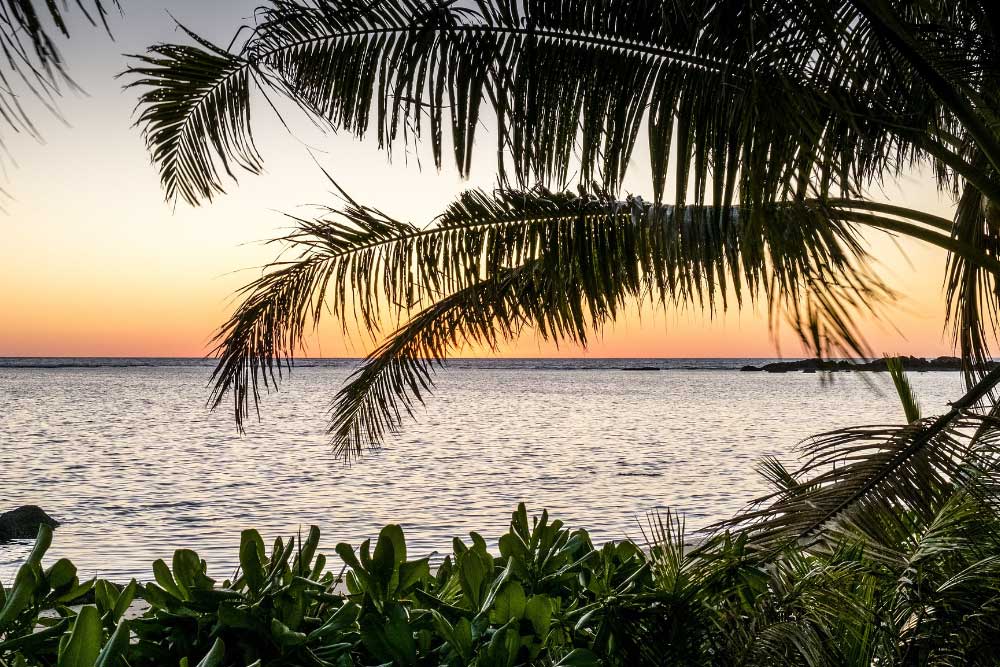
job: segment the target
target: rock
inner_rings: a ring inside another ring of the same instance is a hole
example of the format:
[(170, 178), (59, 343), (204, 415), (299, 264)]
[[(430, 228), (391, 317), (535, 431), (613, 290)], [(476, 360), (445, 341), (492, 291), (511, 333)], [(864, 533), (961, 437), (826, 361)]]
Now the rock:
[(751, 365), (746, 365), (741, 368), (740, 371), (745, 372), (761, 372), (762, 370), (761, 368)]
[(0, 514), (0, 542), (17, 539), (33, 539), (37, 536), (39, 525), (44, 524), (54, 528), (58, 526), (58, 522), (49, 516), (40, 508), (36, 506), (30, 505), (21, 507), (6, 513)]
[(626, 371), (639, 371), (643, 372), (648, 371), (657, 371), (662, 370), (658, 367), (650, 366), (637, 366), (635, 367), (623, 367), (619, 370)]

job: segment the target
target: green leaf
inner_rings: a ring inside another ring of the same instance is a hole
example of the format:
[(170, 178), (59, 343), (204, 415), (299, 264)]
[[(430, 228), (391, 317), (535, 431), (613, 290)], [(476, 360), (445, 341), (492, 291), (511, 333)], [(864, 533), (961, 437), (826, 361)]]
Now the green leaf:
[(554, 667), (601, 667), (602, 663), (596, 654), (586, 649), (576, 648), (554, 665)]
[(205, 575), (204, 568), (204, 563), (194, 551), (186, 549), (175, 550), (172, 562), (173, 574), (178, 586), (186, 593), (193, 589), (200, 588), (211, 588), (214, 582)]
[(85, 595), (93, 589), (96, 583), (96, 579), (91, 579), (73, 586), (65, 592), (58, 595), (55, 602), (64, 603), (69, 603), (74, 601)]
[(223, 627), (244, 630), (252, 630), (258, 628), (258, 622), (253, 615), (243, 607), (236, 607), (231, 604), (221, 604), (218, 608), (217, 622)]
[(81, 608), (67, 641), (60, 649), (58, 657), (58, 667), (93, 667), (101, 650), (102, 628), (100, 617), (97, 607), (88, 605)]
[(100, 614), (103, 616), (113, 611), (115, 604), (120, 592), (114, 584), (102, 579), (97, 581), (95, 585), (95, 601)]
[(472, 655), (472, 647), (473, 641), (471, 624), (467, 618), (463, 617), (458, 620), (454, 626), (437, 610), (431, 609), (432, 618), (438, 632), (464, 663), (470, 662)]
[(399, 576), (398, 591), (400, 595), (405, 594), (414, 586), (420, 582), (430, 578), (430, 572), (429, 559), (425, 558), (415, 561), (411, 561), (401, 564), (399, 570)]
[(30, 562), (26, 562), (19, 569), (12, 588), (6, 599), (4, 606), (0, 611), (0, 631), (14, 621), (30, 602), (41, 582)]
[(46, 578), (50, 587), (54, 590), (58, 590), (71, 585), (76, 578), (77, 573), (77, 569), (73, 563), (67, 559), (61, 559), (46, 570)]
[(399, 566), (406, 561), (406, 551), (405, 540), (401, 526), (395, 524), (391, 524), (384, 527), (380, 532), (372, 559), (371, 573), (379, 585), (380, 589), (390, 596), (394, 594), (399, 584)]
[(266, 555), (264, 542), (259, 533), (253, 529), (243, 530), (241, 535), (240, 558), (240, 564), (248, 586), (252, 592), (259, 593), (265, 584), (266, 578), (262, 563), (264, 562)]
[(515, 628), (509, 625), (498, 630), (493, 636), (487, 647), (486, 654), (492, 667), (512, 667), (516, 662), (521, 643), (519, 634)]
[(197, 667), (222, 667), (225, 654), (225, 643), (220, 639), (216, 639), (212, 647), (202, 660), (198, 663)]
[(312, 571), (312, 561), (319, 543), (321, 534), (320, 530), (317, 526), (313, 525), (309, 528), (309, 533), (306, 539), (301, 545), (301, 550), (296, 559), (296, 573), (300, 575), (310, 576)]
[(494, 598), (490, 618), (492, 622), (498, 625), (503, 625), (512, 620), (520, 620), (524, 615), (527, 601), (523, 588), (518, 581), (508, 581)]
[(523, 616), (531, 622), (536, 634), (540, 637), (544, 638), (550, 628), (553, 611), (553, 606), (552, 599), (546, 595), (540, 594), (538, 595), (533, 595), (526, 603)]
[(295, 632), (275, 618), (271, 620), (271, 627), (270, 625), (271, 636), (278, 645), (284, 648), (290, 648), (300, 646), (305, 644), (307, 640), (307, 634), (300, 632)]
[(378, 659), (398, 665), (415, 665), (417, 660), (417, 646), (407, 616), (405, 608), (398, 604), (387, 604), (384, 617), (372, 614), (362, 619), (361, 634), (364, 645)]
[[(130, 638), (129, 623), (124, 619), (119, 621), (114, 632), (97, 657), (94, 667), (113, 667), (119, 665), (129, 646)], [(131, 585), (134, 584), (134, 579)]]
[(179, 600), (184, 600), (186, 597), (175, 581), (170, 569), (162, 559), (157, 559), (153, 564), (153, 571), (155, 580), (162, 589)]
[(132, 579), (126, 587), (122, 590), (114, 604), (113, 613), (116, 621), (122, 618), (134, 600), (138, 587), (136, 580)]

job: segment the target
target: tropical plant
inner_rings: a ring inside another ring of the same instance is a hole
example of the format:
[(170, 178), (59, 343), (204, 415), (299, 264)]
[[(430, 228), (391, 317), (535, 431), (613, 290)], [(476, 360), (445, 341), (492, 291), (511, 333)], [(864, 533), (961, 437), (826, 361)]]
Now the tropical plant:
[[(336, 398), (331, 434), (345, 458), (378, 446), (431, 387), (434, 366), (463, 344), (491, 348), (531, 327), (552, 340), (584, 343), (631, 300), (715, 310), (763, 300), (776, 324), (786, 319), (815, 355), (870, 356), (858, 323), (893, 296), (874, 268), (862, 235), (873, 229), (921, 240), (948, 251), (947, 320), (964, 363), (970, 392), (947, 415), (897, 428), (851, 430), (831, 435), (813, 445), (814, 465), (750, 519), (764, 522), (757, 539), (802, 538), (821, 532), (858, 507), (888, 508), (896, 501), (932, 517), (923, 492), (964, 476), (989, 417), (968, 415), (1000, 379), (1000, 372), (987, 373), (998, 302), (997, 214), (1000, 209), (999, 25), (987, 0), (822, 0), (817, 2), (708, 0), (675, 3), (623, 0), (437, 2), (433, 0), (272, 0), (257, 13), (255, 25), (230, 49), (219, 48), (191, 34), (193, 45), (158, 44), (132, 66), (133, 84), (141, 88), (141, 125), (168, 198), (200, 203), (220, 193), (239, 167), (256, 173), (263, 164), (250, 132), (252, 91), (283, 94), (333, 130), (375, 136), (386, 151), (411, 143), (427, 143), (439, 167), (450, 144), (459, 172), (468, 174), (479, 125), (495, 130), (500, 186), (495, 192), (467, 191), (427, 228), (403, 222), (349, 199), (284, 239), (300, 256), (276, 263), (242, 293), (243, 302), (219, 333), (213, 405), (232, 399), (238, 425), (258, 406), (260, 392), (275, 386), (325, 309), (347, 326), (386, 337)], [(870, 199), (869, 190), (919, 168), (929, 169), (956, 204), (953, 219)], [(652, 197), (622, 197), (617, 193), (643, 128), (647, 135)], [(790, 511), (800, 496), (821, 502), (802, 515)], [(581, 192), (564, 191), (573, 173)], [(825, 470), (847, 456), (854, 464)]]
[(511, 516), (510, 530), (498, 539), (498, 555), (477, 532), (466, 542), (456, 537), (452, 551), (432, 569), (428, 558), (410, 559), (401, 526), (384, 526), (375, 544), (336, 545), (342, 563), (331, 567), (317, 550), (321, 534), (314, 526), (304, 539), (276, 540), (269, 555), (257, 530), (243, 531), (237, 572), (220, 583), (209, 576), (208, 565), (190, 550), (176, 550), (170, 565), (156, 560), (150, 583), (120, 587), (101, 580), (80, 585), (68, 560), (43, 570), (40, 563), (52, 535), (45, 527), (5, 601), (0, 598), (0, 665), (78, 667), (197, 665), (205, 667), (331, 666), (378, 665), (508, 667), (535, 665), (570, 667), (653, 665), (820, 665), (862, 667), (874, 665), (1000, 665), (1000, 549), (996, 512), (983, 512), (983, 500), (998, 501), (995, 487), (983, 495), (954, 492), (929, 518), (882, 513), (879, 527), (848, 525), (823, 546), (788, 543), (773, 552), (756, 549), (746, 533), (716, 532), (693, 542), (675, 514), (651, 515), (644, 531), (647, 545), (615, 541), (596, 548), (587, 534), (542, 514), (531, 519), (522, 503)]

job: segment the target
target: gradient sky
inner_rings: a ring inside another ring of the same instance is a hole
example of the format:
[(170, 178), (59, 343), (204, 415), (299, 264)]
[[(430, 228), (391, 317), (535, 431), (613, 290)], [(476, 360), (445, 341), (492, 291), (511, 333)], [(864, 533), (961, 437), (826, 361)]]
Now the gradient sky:
[[(415, 156), (398, 155), (391, 166), (371, 141), (359, 142), (348, 136), (324, 136), (303, 125), (293, 138), (258, 104), (255, 129), (268, 172), (260, 177), (248, 176), (215, 203), (197, 208), (166, 205), (138, 130), (132, 127), (136, 91), (123, 90), (115, 75), (126, 67), (125, 53), (137, 53), (153, 42), (182, 40), (170, 15), (209, 39), (226, 44), (239, 24), (246, 22), (258, 0), (207, 2), (203, 0), (123, 0), (126, 18), (112, 21), (115, 41), (79, 24), (64, 49), (73, 76), (89, 95), (68, 95), (60, 105), (68, 126), (40, 111), (36, 117), (46, 140), (43, 145), (26, 136), (4, 137), (16, 164), (7, 163), (3, 185), (13, 196), (0, 220), (0, 356), (203, 356), (213, 331), (232, 309), (231, 293), (256, 275), (253, 270), (274, 257), (277, 248), (260, 243), (288, 229), (281, 212), (307, 213), (311, 204), (333, 203), (326, 180), (309, 157), (310, 148), (328, 171), (357, 199), (371, 203), (397, 217), (420, 223), (430, 221), (462, 188), (493, 184), (491, 156), (479, 159), (471, 182), (461, 182), (454, 170), (419, 169)], [(584, 352), (571, 346), (557, 349), (530, 336), (502, 351), (509, 356), (764, 357), (777, 355), (764, 316), (751, 310), (711, 319), (699, 313), (631, 313)], [(866, 331), (877, 352), (934, 355), (950, 353), (953, 346), (943, 332), (943, 253), (910, 242), (901, 244), (881, 235), (871, 239), (884, 276), (905, 295), (892, 315), (892, 326), (872, 323)], [(950, 217), (950, 202), (939, 197), (931, 180), (917, 173), (876, 196)], [(366, 346), (341, 339), (336, 326), (329, 326), (309, 348), (315, 356), (360, 356)], [(649, 194), (641, 149), (625, 189), (638, 194)], [(790, 336), (785, 336), (780, 353), (796, 357), (802, 352)]]

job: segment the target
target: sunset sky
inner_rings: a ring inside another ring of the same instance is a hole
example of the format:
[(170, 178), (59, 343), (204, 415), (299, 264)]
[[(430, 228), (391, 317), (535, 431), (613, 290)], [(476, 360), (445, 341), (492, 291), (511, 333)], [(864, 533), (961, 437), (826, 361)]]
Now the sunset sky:
[[(268, 169), (262, 177), (247, 176), (225, 196), (199, 208), (164, 203), (155, 169), (150, 165), (139, 131), (132, 127), (137, 93), (114, 76), (126, 68), (124, 53), (138, 53), (155, 41), (182, 40), (170, 15), (209, 39), (227, 44), (238, 25), (247, 21), (258, 0), (125, 2), (126, 18), (112, 20), (115, 42), (77, 22), (73, 38), (63, 46), (74, 77), (89, 95), (69, 94), (60, 105), (68, 126), (40, 111), (36, 115), (45, 143), (3, 131), (14, 164), (8, 159), (2, 185), (13, 197), (0, 217), (0, 356), (203, 356), (212, 333), (232, 309), (232, 291), (255, 276), (253, 269), (274, 258), (277, 248), (260, 243), (288, 229), (283, 213), (308, 214), (310, 205), (333, 203), (328, 184), (310, 156), (310, 151), (357, 200), (370, 202), (397, 217), (425, 224), (465, 187), (492, 185), (493, 175), (489, 153), (479, 160), (471, 182), (462, 182), (453, 169), (418, 168), (416, 156), (397, 155), (391, 166), (371, 141), (359, 142), (348, 136), (325, 136), (303, 124), (294, 138), (259, 104), (255, 132)], [(699, 313), (632, 313), (585, 352), (575, 348), (555, 349), (529, 336), (502, 352), (510, 356), (757, 357), (777, 356), (763, 316), (751, 310), (710, 319)], [(915, 244), (897, 245), (886, 237), (873, 238), (873, 250), (882, 261), (880, 270), (904, 295), (892, 317), (892, 326), (868, 326), (869, 339), (876, 351), (927, 356), (951, 353), (951, 343), (943, 331), (943, 254)], [(932, 181), (918, 174), (877, 196), (951, 217), (950, 203), (937, 195)], [(361, 356), (366, 348), (344, 342), (331, 325), (309, 349), (316, 356)], [(626, 190), (647, 196), (650, 190), (640, 150)], [(787, 337), (780, 351), (786, 356), (799, 356), (799, 347)]]

